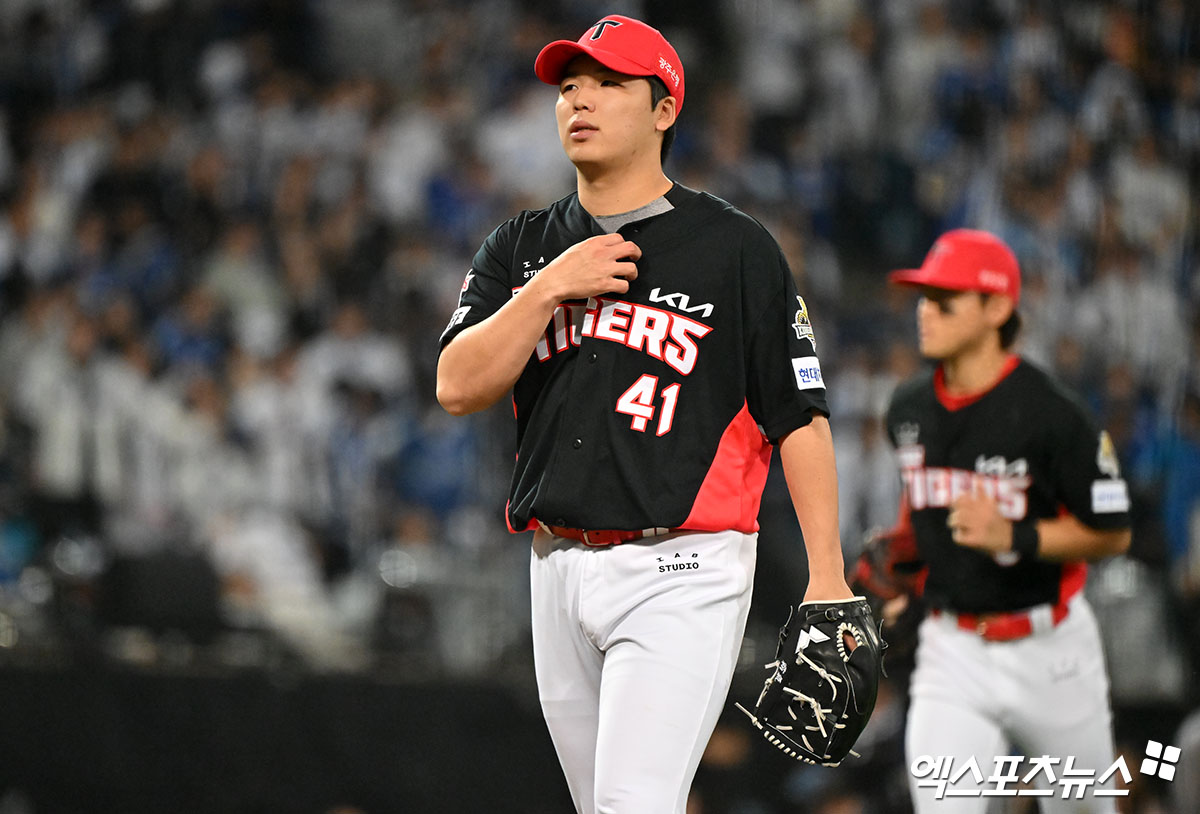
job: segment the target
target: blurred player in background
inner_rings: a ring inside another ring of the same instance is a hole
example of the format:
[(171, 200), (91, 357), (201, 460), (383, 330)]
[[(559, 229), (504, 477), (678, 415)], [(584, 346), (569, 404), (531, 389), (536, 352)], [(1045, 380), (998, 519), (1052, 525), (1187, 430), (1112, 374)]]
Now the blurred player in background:
[[(892, 272), (891, 282), (918, 289), (919, 352), (936, 363), (933, 369), (897, 387), (887, 414), (887, 432), (896, 449), (904, 490), (900, 527), (889, 536), (900, 547), (915, 541), (915, 556), (927, 567), (920, 580), (928, 613), (920, 626), (907, 729), (908, 764), (920, 756), (953, 757), (954, 775), (974, 757), (985, 779), (993, 774), (995, 756), (1014, 754), (1062, 758), (1074, 756), (1076, 768), (1105, 772), (1114, 762), (1107, 677), (1097, 624), (1082, 592), (1086, 574), (1084, 561), (1122, 553), (1130, 543), (1129, 497), (1111, 440), (1089, 417), (1079, 401), (1042, 371), (1011, 351), (1019, 329), (1020, 271), (1014, 254), (1000, 239), (983, 231), (960, 229), (945, 233), (933, 246), (920, 269)], [(936, 790), (910, 779), (918, 814), (984, 812), (988, 796), (935, 799)], [(1040, 797), (1043, 812), (1112, 812), (1112, 800), (1088, 795), (1085, 800)], [(969, 772), (953, 788), (971, 790), (974, 782)]]

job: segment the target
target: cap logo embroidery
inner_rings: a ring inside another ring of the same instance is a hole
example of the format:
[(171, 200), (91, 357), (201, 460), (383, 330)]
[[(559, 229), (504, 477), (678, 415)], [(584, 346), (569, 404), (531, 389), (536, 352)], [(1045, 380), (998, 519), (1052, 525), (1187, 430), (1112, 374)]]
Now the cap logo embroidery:
[(593, 27), (593, 32), (589, 39), (593, 41), (599, 39), (607, 29), (607, 26), (614, 26), (614, 27), (622, 25), (621, 21), (607, 20), (602, 20)]
[(984, 269), (979, 271), (978, 278), (980, 285), (1004, 291), (1008, 289), (1008, 278), (1006, 274), (992, 270)]
[(670, 62), (660, 55), (659, 58), (659, 67), (668, 74), (669, 74), (673, 81), (674, 86), (677, 88), (680, 80), (678, 74)]

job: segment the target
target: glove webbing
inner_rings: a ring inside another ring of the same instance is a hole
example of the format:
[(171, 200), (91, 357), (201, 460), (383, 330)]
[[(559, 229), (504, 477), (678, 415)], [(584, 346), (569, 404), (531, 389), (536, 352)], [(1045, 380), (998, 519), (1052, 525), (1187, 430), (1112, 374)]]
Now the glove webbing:
[[(817, 726), (805, 726), (806, 731), (819, 731), (823, 738), (828, 738), (828, 732), (825, 727), (826, 715), (832, 715), (832, 708), (822, 708), (818, 700), (786, 685), (780, 689), (811, 707)], [(832, 692), (831, 701), (837, 698), (836, 684), (844, 681), (841, 677), (828, 672), (824, 667), (814, 662), (801, 651), (796, 654), (801, 662), (820, 675), (822, 679), (829, 681)], [(739, 703), (734, 705), (748, 716), (755, 725), (761, 727), (756, 716)], [(800, 738), (809, 751), (816, 754), (806, 735), (801, 733)], [(792, 731), (793, 727), (776, 723), (775, 728), (781, 731)], [(789, 704), (786, 710), (794, 721), (799, 719)], [(776, 661), (765, 665), (765, 669), (775, 669), (780, 663)], [(836, 729), (845, 729), (845, 724), (834, 722), (832, 726)], [(760, 696), (760, 701), (767, 691), (765, 686)], [(851, 749), (851, 754), (858, 755)]]

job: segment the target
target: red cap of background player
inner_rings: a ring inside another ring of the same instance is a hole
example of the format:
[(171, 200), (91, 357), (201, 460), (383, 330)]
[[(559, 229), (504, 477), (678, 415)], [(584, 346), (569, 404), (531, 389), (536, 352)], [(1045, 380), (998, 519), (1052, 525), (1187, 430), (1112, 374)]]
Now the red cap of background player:
[(912, 286), (926, 286), (944, 289), (1008, 295), (1016, 303), (1019, 298), (1021, 281), (1018, 262), (1013, 252), (1002, 240), (987, 232), (970, 229), (956, 229), (943, 234), (933, 245), (920, 268), (894, 271), (888, 277), (893, 284)]
[(581, 54), (590, 55), (603, 65), (618, 72), (636, 76), (658, 76), (676, 100), (677, 113), (682, 108), (685, 87), (683, 66), (676, 51), (658, 30), (636, 19), (618, 15), (608, 15), (589, 28), (576, 42), (564, 40), (552, 42), (543, 48), (536, 59), (534, 69), (538, 78), (545, 83), (556, 85), (561, 81), (565, 69), (570, 60)]

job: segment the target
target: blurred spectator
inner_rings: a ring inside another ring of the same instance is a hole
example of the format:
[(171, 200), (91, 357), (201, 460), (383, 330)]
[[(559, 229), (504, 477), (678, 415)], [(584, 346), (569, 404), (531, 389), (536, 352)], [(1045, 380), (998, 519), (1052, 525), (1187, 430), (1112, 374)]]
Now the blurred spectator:
[(185, 293), (177, 305), (160, 316), (152, 328), (152, 336), (161, 364), (172, 370), (186, 370), (194, 368), (217, 371), (224, 359), (226, 338), (218, 302), (208, 287), (195, 286)]
[(253, 218), (237, 218), (226, 228), (202, 270), (202, 284), (215, 299), (222, 312), (227, 313), (230, 321), (230, 337), (237, 347), (261, 357), (270, 357), (280, 350), (285, 339), (286, 309), (285, 293), (275, 270), (268, 262), (260, 226)]
[(147, 201), (137, 197), (130, 197), (116, 201), (116, 210), (113, 214), (115, 231), (114, 252), (111, 263), (117, 287), (133, 296), (145, 320), (150, 321), (165, 308), (169, 307), (177, 291), (181, 276), (180, 259), (171, 238), (165, 233), (161, 224), (154, 220)]
[(958, 55), (957, 43), (948, 23), (944, 6), (934, 2), (906, 3), (914, 18), (897, 27), (890, 47), (885, 51), (887, 63), (883, 78), (889, 117), (894, 117), (896, 125), (885, 134), (905, 158), (912, 162), (919, 160), (926, 147), (926, 136), (935, 126), (935, 90), (937, 78), (946, 71)]
[(1150, 251), (1161, 265), (1152, 272), (1174, 282), (1182, 252), (1183, 228), (1188, 219), (1190, 205), (1185, 175), (1180, 168), (1167, 163), (1161, 156), (1156, 135), (1147, 131), (1130, 147), (1116, 151), (1111, 164), (1113, 196), (1118, 209), (1117, 220), (1123, 238), (1135, 246)]
[(172, 229), (178, 237), (180, 249), (189, 260), (208, 256), (215, 248), (228, 212), (239, 203), (232, 177), (230, 157), (213, 143), (199, 148), (189, 157), (176, 185), (171, 187), (164, 200), (165, 213), (172, 223)]
[(756, 115), (790, 117), (797, 111), (803, 109), (811, 93), (812, 77), (805, 63), (805, 57), (816, 33), (815, 21), (806, 3), (792, 3), (785, 0), (727, 0), (723, 4), (723, 17), (731, 27), (738, 41), (755, 43), (755, 48), (737, 48), (734, 71), (738, 87), (742, 89), (747, 103)]
[(370, 139), (367, 157), (373, 205), (388, 219), (396, 223), (419, 222), (425, 201), (423, 195), (430, 179), (450, 161), (451, 157), (447, 152), (449, 129), (447, 118), (448, 99), (432, 90), (418, 100), (405, 101), (382, 122)]
[(347, 190), (347, 194), (325, 210), (319, 217), (315, 237), (323, 272), (332, 285), (338, 298), (365, 302), (387, 254), (390, 233), (382, 221), (370, 208), (366, 190), (362, 185), (357, 184)]
[(1181, 167), (1187, 172), (1189, 185), (1194, 187), (1197, 180), (1196, 174), (1200, 167), (1200, 66), (1193, 63), (1181, 63), (1175, 69), (1173, 75), (1175, 93), (1170, 103), (1167, 135), (1179, 158)]
[(1132, 143), (1148, 131), (1150, 122), (1144, 86), (1133, 70), (1138, 56), (1138, 47), (1136, 22), (1128, 11), (1113, 4), (1103, 12), (1107, 17), (1104, 26), (1103, 45), (1106, 61), (1092, 72), (1080, 101), (1079, 117), (1082, 129), (1093, 142), (1106, 150), (1119, 145)]
[(18, 414), (33, 428), (32, 491), (34, 519), (43, 542), (53, 542), (63, 535), (94, 535), (100, 533), (102, 520), (102, 500), (113, 500), (120, 492), (119, 448), (118, 427), (104, 397), (100, 375), (101, 360), (96, 325), (88, 318), (78, 314), (70, 316), (62, 342), (50, 341), (35, 349), (25, 362), (14, 390)]
[(346, 300), (332, 314), (327, 329), (309, 341), (299, 355), (297, 372), (302, 386), (311, 390), (319, 397), (330, 397), (339, 381), (372, 390), (387, 398), (402, 396), (410, 385), (410, 365), (405, 348), (393, 339), (373, 329), (368, 320), (363, 303)]
[(264, 504), (276, 511), (291, 514), (303, 521), (317, 526), (326, 521), (330, 510), (327, 467), (323, 439), (330, 431), (330, 416), (322, 411), (324, 402), (315, 402), (301, 391), (297, 375), (297, 350), (292, 346), (267, 362), (248, 354), (237, 354), (231, 369), (231, 419), (237, 436), (244, 439)]
[(1178, 423), (1174, 425), (1162, 444), (1162, 509), (1168, 561), (1172, 575), (1184, 598), (1192, 602), (1200, 600), (1200, 394), (1194, 387), (1185, 393)]
[(996, 46), (981, 27), (971, 26), (960, 34), (958, 59), (953, 62), (940, 74), (935, 89), (940, 123), (972, 150), (978, 151), (983, 149), (990, 134), (994, 131), (1003, 100), (1003, 76), (998, 72), (994, 53)]
[(260, 625), (276, 632), (308, 662), (321, 669), (355, 670), (363, 667), (364, 653), (340, 626), (315, 549), (315, 541), (303, 526), (287, 515), (266, 511), (253, 510), (227, 516), (211, 530), (212, 555), (225, 584), (224, 593), (234, 605), (243, 625)]
[(1186, 372), (1188, 351), (1186, 324), (1181, 311), (1178, 293), (1164, 277), (1154, 275), (1148, 265), (1146, 252), (1122, 240), (1115, 240), (1100, 247), (1095, 283), (1082, 293), (1075, 306), (1076, 332), (1093, 353), (1110, 364), (1124, 362), (1134, 370), (1139, 383), (1152, 389), (1164, 405), (1173, 405), (1183, 376)]
[(874, 148), (880, 142), (881, 105), (879, 67), (880, 51), (876, 23), (861, 6), (847, 24), (844, 36), (829, 37), (822, 40), (817, 50), (816, 79), (818, 102), (813, 126), (823, 137), (823, 152), (834, 155), (851, 154)]
[(843, 549), (848, 560), (857, 559), (867, 532), (888, 527), (894, 522), (899, 505), (900, 481), (895, 475), (896, 465), (893, 452), (884, 432), (883, 419), (891, 391), (898, 382), (896, 372), (882, 368), (878, 360), (871, 360), (864, 348), (839, 358), (841, 386), (836, 395), (831, 393), (832, 425), (839, 472), (839, 516)]

